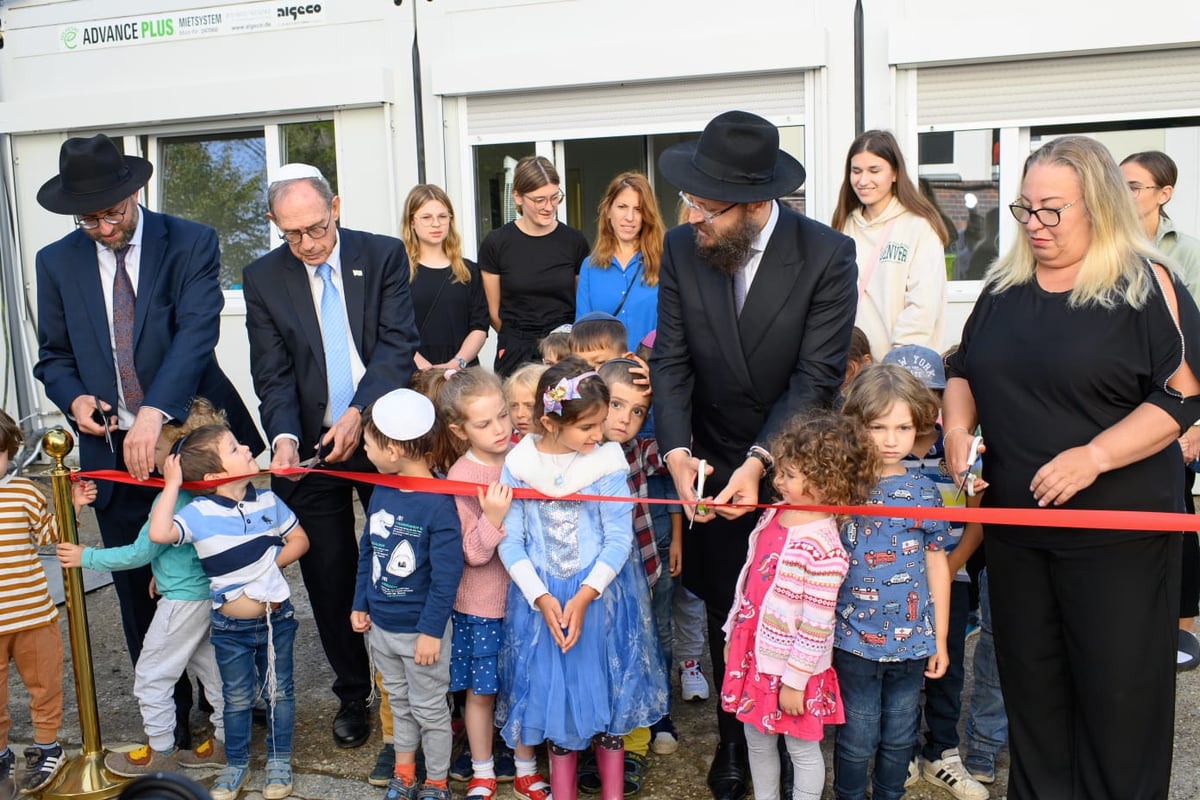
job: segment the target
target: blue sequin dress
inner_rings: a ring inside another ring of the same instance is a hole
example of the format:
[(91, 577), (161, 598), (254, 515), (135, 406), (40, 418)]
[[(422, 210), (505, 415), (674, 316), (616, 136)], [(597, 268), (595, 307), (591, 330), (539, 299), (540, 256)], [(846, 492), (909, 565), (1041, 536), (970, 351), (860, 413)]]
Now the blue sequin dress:
[[(578, 642), (565, 654), (558, 648), (543, 618), (515, 582), (509, 589), (499, 665), (500, 688), (494, 716), (507, 744), (537, 745), (547, 740), (565, 749), (582, 750), (599, 733), (625, 734), (638, 727), (652, 725), (668, 711), (669, 688), (652, 616), (648, 587), (638, 551), (632, 545), (631, 504), (590, 502), (515, 500), (505, 521), (506, 537), (499, 552), (507, 567), (527, 557), (545, 587), (564, 607), (598, 563), (612, 558), (619, 541), (626, 541), (616, 576), (587, 610)], [(588, 494), (628, 496), (627, 465), (618, 472), (605, 474), (577, 491)], [(515, 487), (530, 487), (505, 467), (501, 480)]]

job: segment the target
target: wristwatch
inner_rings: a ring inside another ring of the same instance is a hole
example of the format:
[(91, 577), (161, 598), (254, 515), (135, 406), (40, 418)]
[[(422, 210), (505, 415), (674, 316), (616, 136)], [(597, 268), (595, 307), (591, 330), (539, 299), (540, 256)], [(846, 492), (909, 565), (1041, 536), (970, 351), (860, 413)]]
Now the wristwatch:
[(464, 359), (457, 356), (455, 360), (457, 364), (459, 369), (466, 369), (468, 365)]
[(753, 458), (759, 461), (762, 465), (765, 471), (770, 471), (773, 466), (774, 460), (770, 453), (764, 448), (758, 445), (752, 445), (745, 454), (745, 458)]

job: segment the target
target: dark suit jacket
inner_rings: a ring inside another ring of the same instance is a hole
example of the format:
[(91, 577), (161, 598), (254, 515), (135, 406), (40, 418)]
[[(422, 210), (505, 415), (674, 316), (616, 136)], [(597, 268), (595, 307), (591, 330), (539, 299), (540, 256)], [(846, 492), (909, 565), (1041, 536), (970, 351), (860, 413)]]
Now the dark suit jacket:
[[(144, 218), (134, 325), (134, 357), (145, 403), (179, 420), (186, 418), (193, 397), (202, 396), (225, 410), (234, 434), (256, 454), (265, 446), (250, 414), (214, 357), (224, 299), (218, 280), (219, 251), (216, 233), (208, 226), (140, 209)], [(52, 401), (67, 415), (72, 401), (81, 394), (95, 395), (117, 408), (117, 382), (95, 244), (83, 231), (77, 230), (39, 251), (36, 260), (37, 280), (39, 359), (34, 371)], [(117, 459), (102, 436), (80, 435), (80, 463), (85, 470), (115, 468)], [(106, 508), (111, 491), (111, 484), (101, 482), (96, 507)]]
[[(253, 381), (260, 403), (260, 419), (271, 443), (280, 433), (298, 436), (301, 453), (311, 453), (322, 431), (328, 393), (322, 338), (306, 267), (284, 244), (247, 266), (243, 278)], [(341, 270), (347, 315), (356, 347), (366, 369), (351, 403), (365, 408), (387, 392), (409, 386), (418, 340), (408, 283), (409, 267), (403, 243), (395, 238), (339, 228)]]
[[(662, 453), (689, 446), (697, 457), (706, 459), (715, 467), (704, 493), (717, 495), (752, 444), (765, 444), (796, 412), (832, 404), (843, 378), (857, 300), (855, 248), (853, 240), (780, 205), (779, 220), (769, 241), (739, 317), (735, 311), (731, 278), (698, 257), (690, 224), (667, 232), (660, 275), (657, 337), (650, 362), (656, 436)], [(722, 520), (696, 526), (691, 539), (728, 542), (704, 558), (715, 571), (733, 573), (720, 579), (721, 593), (730, 588), (745, 557), (745, 538), (756, 514), (737, 520), (745, 535), (728, 537)], [(712, 580), (694, 574), (693, 591)]]

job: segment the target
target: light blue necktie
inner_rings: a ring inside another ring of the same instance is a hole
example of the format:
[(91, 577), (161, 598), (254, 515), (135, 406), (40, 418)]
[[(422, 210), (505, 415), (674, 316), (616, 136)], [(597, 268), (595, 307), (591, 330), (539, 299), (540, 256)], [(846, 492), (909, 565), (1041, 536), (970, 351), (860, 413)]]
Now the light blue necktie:
[(346, 335), (344, 310), (338, 290), (332, 280), (330, 264), (324, 262), (316, 269), (323, 285), (320, 307), (323, 346), (325, 354), (330, 416), (331, 421), (336, 422), (348, 408), (353, 397), (353, 386), (350, 355)]

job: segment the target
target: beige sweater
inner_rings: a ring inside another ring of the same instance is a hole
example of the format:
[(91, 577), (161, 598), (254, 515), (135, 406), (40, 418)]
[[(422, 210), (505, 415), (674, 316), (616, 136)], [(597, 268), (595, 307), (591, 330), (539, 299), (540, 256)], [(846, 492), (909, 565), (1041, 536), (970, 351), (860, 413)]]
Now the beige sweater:
[[(894, 196), (882, 215), (869, 222), (863, 217), (861, 208), (852, 212), (842, 231), (856, 242), (860, 282), (869, 275), (869, 282), (858, 304), (856, 324), (869, 338), (873, 360), (878, 362), (893, 347), (908, 344), (921, 345), (940, 352), (946, 303), (946, 272), (943, 246), (936, 233), (924, 218), (907, 211)], [(868, 263), (890, 222), (891, 227), (875, 264)]]

